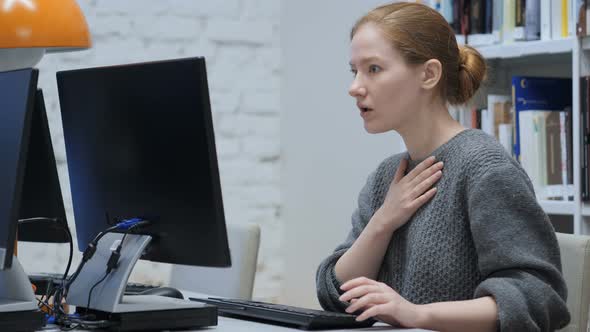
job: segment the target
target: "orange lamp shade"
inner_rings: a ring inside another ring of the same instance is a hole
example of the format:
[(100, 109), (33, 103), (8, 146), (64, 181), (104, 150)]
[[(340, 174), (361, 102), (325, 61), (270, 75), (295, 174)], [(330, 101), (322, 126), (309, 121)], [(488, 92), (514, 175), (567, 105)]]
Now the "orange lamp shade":
[(84, 15), (75, 0), (0, 0), (0, 48), (45, 48), (48, 52), (64, 50), (86, 49), (91, 46), (90, 34)]

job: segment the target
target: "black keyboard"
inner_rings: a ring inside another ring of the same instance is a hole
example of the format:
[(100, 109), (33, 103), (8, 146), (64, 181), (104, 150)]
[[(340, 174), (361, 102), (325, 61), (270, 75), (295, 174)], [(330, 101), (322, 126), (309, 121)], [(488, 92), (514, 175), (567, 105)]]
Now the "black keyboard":
[(267, 323), (291, 326), (307, 330), (330, 329), (334, 329), (365, 328), (373, 325), (375, 321), (371, 319), (366, 320), (362, 322), (356, 322), (355, 315), (317, 310), (303, 308), (284, 305), (253, 301), (232, 299), (210, 298), (190, 298), (190, 300), (201, 302), (217, 306), (219, 315), (244, 319), (251, 319)]

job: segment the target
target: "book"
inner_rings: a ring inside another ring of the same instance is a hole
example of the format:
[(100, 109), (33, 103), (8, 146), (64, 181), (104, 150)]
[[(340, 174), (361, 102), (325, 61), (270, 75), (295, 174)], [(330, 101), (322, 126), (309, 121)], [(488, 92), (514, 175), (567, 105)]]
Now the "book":
[(548, 112), (545, 119), (546, 145), (547, 187), (548, 185), (546, 196), (549, 197), (559, 197), (564, 195), (564, 191), (559, 191), (563, 184), (567, 184), (567, 177), (563, 177), (565, 169), (563, 161), (567, 161), (567, 154), (562, 155), (562, 142), (565, 141), (565, 116), (566, 112)]
[[(514, 155), (528, 174), (537, 194), (540, 199), (562, 199), (568, 196), (570, 179), (573, 173), (570, 169), (571, 158), (571, 115), (572, 89), (571, 78), (554, 78), (514, 76), (512, 80), (512, 95), (514, 107), (515, 130), (514, 141)], [(564, 113), (563, 117), (560, 113)]]
[(462, 35), (463, 33), (461, 27), (462, 13), (461, 0), (454, 0), (452, 4), (452, 13), (453, 17), (451, 26), (456, 36)]
[(586, 11), (586, 0), (575, 0), (575, 8), (576, 30), (576, 35), (582, 37), (586, 35), (587, 34)]
[(561, 158), (562, 178), (565, 188), (565, 192), (562, 199), (569, 200), (573, 200), (574, 193), (573, 178), (573, 150), (572, 141), (573, 137), (572, 128), (572, 111), (569, 107), (561, 114), (560, 123), (561, 147)]
[(453, 7), (453, 0), (440, 0), (440, 7), (439, 11), (451, 26), (453, 26), (454, 22)]
[(540, 38), (541, 25), (540, 0), (527, 0), (525, 7), (525, 20), (524, 24), (525, 32), (525, 40), (529, 41), (532, 40), (539, 40)]
[[(551, 6), (551, 17), (550, 21), (551, 25), (551, 39), (556, 40), (554, 39), (559, 39), (563, 38), (567, 36), (567, 28), (565, 35), (563, 32), (562, 26), (567, 24), (567, 13), (566, 13), (562, 13), (563, 9), (562, 2), (561, 0), (550, 0)], [(564, 20), (564, 14), (565, 14), (565, 23)]]
[(493, 15), (494, 17), (493, 8), (493, 1), (491, 0), (486, 0), (484, 1), (485, 5), (484, 12), (485, 33), (488, 34), (492, 34), (493, 28)]
[(498, 138), (500, 143), (506, 150), (508, 154), (512, 156), (513, 137), (512, 136), (513, 128), (512, 130), (513, 125), (511, 124), (500, 124), (499, 127), (499, 138)]
[(502, 32), (503, 10), (503, 6), (504, 0), (494, 0), (492, 6), (493, 15), (492, 16), (492, 32), (493, 38), (495, 43), (502, 43)]
[(515, 0), (515, 6), (514, 4), (515, 14), (515, 23), (513, 32), (513, 36), (515, 40), (525, 40), (525, 15), (526, 7), (525, 9), (526, 4), (525, 0)]
[(569, 0), (561, 0), (561, 37), (565, 38), (571, 35), (571, 28), (569, 22), (571, 22), (573, 14), (572, 15), (571, 6), (569, 3)]
[(590, 119), (589, 115), (590, 101), (590, 95), (589, 91), (590, 87), (590, 77), (582, 77), (580, 80), (580, 106), (581, 138), (581, 153), (580, 157), (581, 169), (581, 197), (582, 201), (586, 201), (590, 200), (590, 173), (588, 163), (590, 144), (589, 136), (590, 132)]
[(500, 124), (512, 124), (512, 119), (513, 117), (511, 113), (512, 105), (512, 100), (510, 95), (505, 95), (489, 94), (487, 97), (487, 109), (490, 111), (487, 113), (488, 119), (486, 120), (487, 128), (482, 126), (482, 130), (493, 136), (499, 140), (499, 128)]
[(514, 0), (503, 0), (503, 10), (502, 31), (503, 43), (508, 44), (514, 42), (515, 15), (515, 9), (516, 5)]
[(545, 110), (550, 111), (561, 111), (571, 107), (572, 99), (572, 88), (571, 79), (567, 78), (554, 78), (540, 77), (518, 76), (512, 76), (512, 102), (514, 106), (515, 132), (514, 137), (515, 141), (514, 152), (515, 157), (519, 160), (520, 152), (519, 119), (521, 112), (530, 110), (535, 111)]
[(516, 0), (515, 9), (515, 26), (513, 35), (515, 40), (524, 40), (528, 41), (533, 40), (537, 40), (541, 38), (541, 0)]
[(551, 0), (541, 0), (540, 5), (540, 30), (541, 28), (540, 34), (541, 40), (550, 40), (552, 37), (551, 32), (552, 34), (551, 27)]
[(486, 30), (485, 25), (486, 25), (485, 18), (485, 0), (471, 0), (470, 2), (469, 31), (470, 34), (485, 34)]

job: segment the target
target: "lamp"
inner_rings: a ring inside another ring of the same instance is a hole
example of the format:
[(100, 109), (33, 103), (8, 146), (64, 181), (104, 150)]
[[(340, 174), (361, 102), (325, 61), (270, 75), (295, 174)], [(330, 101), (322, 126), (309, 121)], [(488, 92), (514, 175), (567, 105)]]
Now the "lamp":
[(38, 63), (46, 52), (57, 52), (88, 49), (91, 45), (91, 39), (87, 23), (81, 10), (75, 0), (0, 0), (0, 71), (5, 71), (33, 67)]

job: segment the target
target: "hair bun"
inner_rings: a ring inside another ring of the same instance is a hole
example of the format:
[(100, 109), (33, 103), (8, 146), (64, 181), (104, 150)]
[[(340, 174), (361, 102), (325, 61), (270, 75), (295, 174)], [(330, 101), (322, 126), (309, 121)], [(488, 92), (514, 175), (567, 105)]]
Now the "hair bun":
[(452, 103), (461, 104), (467, 102), (476, 92), (486, 77), (486, 66), (484, 58), (482, 56), (477, 50), (470, 46), (464, 45), (459, 45), (459, 69), (457, 93)]

